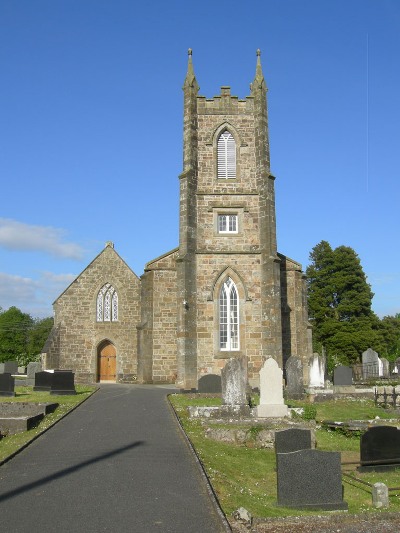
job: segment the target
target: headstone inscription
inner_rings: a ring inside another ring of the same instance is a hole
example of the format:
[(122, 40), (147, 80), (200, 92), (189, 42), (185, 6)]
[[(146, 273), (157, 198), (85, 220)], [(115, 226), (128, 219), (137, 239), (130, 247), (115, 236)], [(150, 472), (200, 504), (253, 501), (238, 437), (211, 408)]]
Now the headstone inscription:
[(303, 374), (303, 365), (300, 357), (295, 356), (289, 357), (287, 361), (285, 366), (286, 376), (286, 397), (292, 399), (302, 399), (304, 391)]
[(343, 492), (341, 474), (340, 452), (328, 452), (311, 449), (286, 453), (280, 453), (276, 454), (277, 466), (277, 489), (278, 505), (300, 509), (341, 510), (348, 509), (348, 504), (343, 499)]
[(36, 372), (35, 375), (35, 380), (33, 390), (36, 392), (49, 392), (51, 388), (53, 373), (51, 373), (44, 371), (40, 371), (42, 372)]
[(360, 464), (359, 471), (363, 472), (368, 471), (382, 471), (391, 470), (400, 467), (400, 431), (396, 427), (388, 426), (379, 426), (368, 429), (361, 437), (360, 442)]
[(72, 395), (76, 394), (74, 382), (74, 373), (69, 370), (55, 370), (52, 376), (50, 395)]
[(248, 404), (247, 399), (247, 363), (246, 358), (242, 357), (229, 359), (221, 372), (221, 378), (222, 400), (223, 405), (235, 406)]
[(334, 386), (350, 386), (352, 385), (352, 381), (353, 373), (352, 368), (346, 366), (340, 365), (342, 366), (339, 366), (334, 369), (333, 378), (333, 382)]
[(260, 373), (260, 402), (257, 408), (257, 417), (262, 418), (272, 418), (288, 416), (288, 409), (283, 400), (283, 373), (277, 362), (273, 358), (269, 358), (265, 361)]
[(301, 450), (308, 449), (312, 449), (311, 431), (307, 429), (293, 428), (277, 431), (275, 433), (275, 453), (288, 453)]
[(6, 396), (8, 397), (15, 396), (15, 378), (10, 374), (12, 373), (3, 373), (1, 374), (0, 375), (0, 396)]
[(379, 358), (378, 353), (369, 348), (362, 353), (363, 377), (364, 379), (379, 378)]
[(221, 376), (214, 374), (206, 374), (201, 377), (198, 381), (198, 393), (221, 393), (222, 391), (221, 380)]

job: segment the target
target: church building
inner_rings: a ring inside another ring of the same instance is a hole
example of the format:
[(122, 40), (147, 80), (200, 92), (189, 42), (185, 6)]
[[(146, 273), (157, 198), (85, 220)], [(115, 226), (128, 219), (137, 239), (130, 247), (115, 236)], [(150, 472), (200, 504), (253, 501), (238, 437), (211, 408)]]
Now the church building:
[(308, 322), (305, 279), (300, 264), (277, 252), (274, 177), (270, 172), (270, 164), (266, 84), (258, 51), (255, 77), (251, 85), (250, 95), (243, 99), (231, 95), (230, 87), (222, 86), (220, 95), (209, 99), (200, 95), (189, 49), (188, 68), (184, 83), (183, 170), (180, 176), (179, 246), (146, 263), (142, 277), (138, 277), (118, 254), (110, 241), (100, 253), (54, 302), (55, 324), (44, 348), (43, 358), (46, 368), (73, 369), (77, 382), (111, 381), (149, 383), (171, 383), (183, 389), (196, 389), (201, 376), (219, 373), (229, 358), (246, 357), (250, 384), (257, 387), (259, 371), (265, 358), (273, 357), (283, 369), (288, 357), (296, 355), (306, 363), (311, 355), (311, 330)]

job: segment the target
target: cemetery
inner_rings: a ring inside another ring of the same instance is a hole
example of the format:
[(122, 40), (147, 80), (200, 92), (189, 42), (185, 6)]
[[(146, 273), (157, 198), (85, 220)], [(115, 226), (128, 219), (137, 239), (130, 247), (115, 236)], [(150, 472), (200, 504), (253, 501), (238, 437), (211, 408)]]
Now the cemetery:
[[(398, 402), (390, 402), (389, 393), (384, 394), (380, 379), (389, 374), (376, 360), (370, 349), (364, 362), (367, 368), (362, 369), (360, 383), (356, 382), (353, 368), (336, 366), (330, 380), (326, 379), (323, 359), (316, 354), (310, 359), (309, 386), (304, 386), (302, 365), (293, 357), (287, 362), (285, 381), (282, 371), (272, 358), (266, 360), (260, 372), (259, 390), (251, 390), (246, 379), (246, 365), (239, 358), (228, 360), (220, 377), (209, 375), (200, 379), (198, 391), (182, 394), (170, 395), (170, 401), (180, 422), (201, 462), (226, 515), (248, 526), (262, 523), (266, 520), (281, 517), (321, 515), (334, 512), (352, 515), (368, 512), (375, 514), (380, 511), (400, 512), (400, 428)], [(399, 392), (398, 386), (394, 383), (391, 397)], [(370, 366), (376, 364), (376, 373)]]
[[(1, 363), (0, 372), (0, 464), (9, 458), (50, 427), (92, 394), (97, 388), (92, 386), (75, 385), (72, 372), (66, 371), (42, 372), (41, 363), (29, 363), (27, 369), (18, 369), (14, 362)], [(27, 373), (20, 373), (19, 370), (27, 370)]]

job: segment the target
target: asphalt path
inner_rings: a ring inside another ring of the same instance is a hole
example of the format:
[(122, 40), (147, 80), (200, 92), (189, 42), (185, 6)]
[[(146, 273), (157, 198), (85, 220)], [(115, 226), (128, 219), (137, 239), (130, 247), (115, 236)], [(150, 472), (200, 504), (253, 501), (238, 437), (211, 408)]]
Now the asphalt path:
[(220, 533), (228, 531), (214, 503), (208, 486), (167, 401), (166, 395), (175, 390), (162, 387), (138, 385), (107, 384), (80, 406), (12, 459), (0, 467), (0, 529), (12, 533), (37, 533), (57, 532), (61, 533), (122, 532)]

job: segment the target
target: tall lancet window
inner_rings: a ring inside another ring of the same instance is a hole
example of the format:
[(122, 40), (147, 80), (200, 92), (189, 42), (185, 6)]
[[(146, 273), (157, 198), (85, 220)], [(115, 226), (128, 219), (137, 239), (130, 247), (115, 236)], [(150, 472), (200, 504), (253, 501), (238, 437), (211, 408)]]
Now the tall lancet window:
[(221, 287), (219, 298), (219, 344), (221, 350), (239, 350), (239, 305), (237, 288), (231, 278), (228, 278)]
[(217, 174), (219, 179), (232, 179), (236, 178), (236, 144), (232, 134), (228, 130), (224, 130), (219, 136), (217, 144)]
[(109, 322), (118, 320), (118, 296), (117, 292), (114, 288), (110, 283), (106, 283), (100, 290), (97, 296), (97, 322)]

